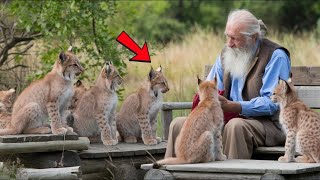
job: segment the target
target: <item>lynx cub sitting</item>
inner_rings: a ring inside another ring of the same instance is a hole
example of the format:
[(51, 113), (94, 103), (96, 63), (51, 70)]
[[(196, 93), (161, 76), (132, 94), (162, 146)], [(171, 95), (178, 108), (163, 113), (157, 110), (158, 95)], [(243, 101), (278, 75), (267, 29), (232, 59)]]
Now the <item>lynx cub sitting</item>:
[[(58, 134), (63, 134), (67, 133), (73, 134), (73, 130), (62, 123), (62, 115), (67, 107), (68, 103), (71, 99), (73, 92), (72, 80), (74, 79), (75, 75), (79, 75), (84, 70), (76, 56), (71, 52), (72, 48), (70, 47), (67, 52), (61, 52), (51, 71), (43, 78), (30, 84), (17, 98), (13, 106), (12, 117), (10, 127), (0, 130), (0, 135), (14, 134), (18, 134), (22, 133), (29, 134), (33, 133), (38, 134), (45, 134), (49, 133)], [(51, 129), (47, 126), (45, 126), (45, 122), (49, 117), (51, 120)]]
[(11, 111), (14, 99), (15, 93), (15, 89), (9, 89), (11, 90), (4, 91), (0, 91), (0, 129), (2, 129), (6, 128), (10, 124), (11, 116)]
[(69, 106), (69, 110), (72, 112), (74, 112), (79, 103), (79, 101), (82, 97), (86, 90), (87, 90), (80, 80), (78, 80), (74, 85), (74, 94), (71, 101), (71, 105)]
[(213, 81), (205, 81), (203, 82), (198, 78), (199, 89), (198, 89), (200, 101), (197, 107), (190, 113), (182, 127), (181, 131), (177, 137), (175, 145), (175, 151), (176, 157), (172, 157), (161, 160), (153, 164), (154, 168), (158, 168), (162, 165), (171, 164), (186, 164), (216, 161), (221, 161), (226, 159), (226, 157), (223, 153), (222, 148), (222, 140), (221, 133), (223, 125), (223, 111), (219, 102), (218, 97), (217, 83), (215, 78)]
[(149, 72), (148, 79), (144, 85), (136, 92), (127, 97), (124, 102), (119, 112), (116, 117), (117, 127), (120, 136), (119, 139), (123, 138), (125, 143), (136, 143), (138, 138), (142, 138), (145, 145), (155, 145), (161, 141), (160, 137), (156, 137), (157, 120), (157, 116), (158, 112), (161, 107), (162, 103), (162, 93), (166, 93), (169, 89), (168, 84), (166, 79), (162, 73), (161, 65), (155, 72), (152, 67)]
[[(278, 161), (285, 162), (299, 162), (310, 163), (315, 162), (320, 163), (320, 115), (309, 108), (303, 102), (298, 99), (298, 96), (294, 86), (290, 78), (287, 82), (283, 80), (280, 80), (278, 86), (274, 90), (273, 94), (271, 98), (273, 102), (279, 102), (280, 106), (280, 121), (286, 133), (285, 152), (284, 156), (279, 157)], [(297, 144), (297, 150), (300, 150), (302, 156), (298, 156), (297, 158), (294, 158), (296, 147)]]
[(95, 85), (90, 88), (91, 89), (85, 91), (76, 108), (73, 114), (74, 120), (73, 126), (75, 130), (80, 136), (93, 137), (100, 135), (101, 131), (101, 139), (104, 145), (116, 145), (118, 142), (116, 135), (116, 127), (115, 116), (118, 97), (116, 92), (116, 88), (122, 83), (122, 79), (115, 67), (108, 61), (101, 71)]

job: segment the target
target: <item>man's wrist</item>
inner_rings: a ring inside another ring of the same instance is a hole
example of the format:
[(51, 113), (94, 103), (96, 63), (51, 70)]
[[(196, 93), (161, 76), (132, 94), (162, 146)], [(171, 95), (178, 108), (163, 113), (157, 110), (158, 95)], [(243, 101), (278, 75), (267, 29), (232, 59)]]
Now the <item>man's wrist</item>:
[(226, 111), (228, 112), (232, 112), (239, 113), (239, 115), (242, 111), (242, 108), (240, 103), (239, 102), (229, 101), (228, 102)]

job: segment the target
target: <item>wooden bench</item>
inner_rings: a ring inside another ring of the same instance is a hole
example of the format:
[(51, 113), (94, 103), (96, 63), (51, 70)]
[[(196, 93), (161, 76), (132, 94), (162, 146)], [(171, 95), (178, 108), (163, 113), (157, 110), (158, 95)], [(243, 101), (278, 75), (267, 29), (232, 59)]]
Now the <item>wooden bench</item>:
[[(300, 99), (304, 102), (310, 107), (314, 109), (320, 109), (320, 67), (293, 66), (292, 71), (293, 76), (292, 78), (298, 93)], [(168, 138), (168, 134), (169, 126), (173, 118), (173, 114), (172, 111), (175, 110), (191, 109), (192, 105), (192, 102), (164, 102), (162, 106), (161, 117), (162, 123), (164, 127), (164, 136), (166, 140)], [(254, 152), (253, 158), (260, 159), (274, 159), (279, 156), (284, 154), (284, 147), (257, 147)], [(206, 78), (212, 66), (206, 64), (204, 74), (204, 79)]]

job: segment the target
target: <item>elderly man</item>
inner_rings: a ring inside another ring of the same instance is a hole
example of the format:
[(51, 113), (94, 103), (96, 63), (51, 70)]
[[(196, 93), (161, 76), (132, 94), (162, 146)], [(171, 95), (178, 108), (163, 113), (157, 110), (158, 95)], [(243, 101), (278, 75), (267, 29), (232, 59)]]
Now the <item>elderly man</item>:
[[(253, 14), (246, 10), (235, 10), (230, 12), (226, 25), (225, 32), (227, 42), (220, 55), (217, 59), (206, 80), (212, 80), (216, 75), (218, 80), (219, 98), (221, 106), (225, 113), (225, 126), (222, 134), (224, 151), (228, 159), (250, 159), (254, 148), (260, 146), (273, 146), (283, 144), (285, 140), (285, 136), (281, 129), (278, 119), (279, 106), (271, 101), (270, 97), (274, 88), (278, 83), (279, 78), (285, 80), (289, 79), (290, 67), (289, 51), (283, 47), (263, 37), (266, 28), (262, 21), (257, 19)], [(184, 117), (179, 117), (174, 119), (170, 126), (169, 132), (168, 143), (165, 157), (175, 156), (174, 151), (174, 147), (175, 139), (179, 132), (186, 118)]]

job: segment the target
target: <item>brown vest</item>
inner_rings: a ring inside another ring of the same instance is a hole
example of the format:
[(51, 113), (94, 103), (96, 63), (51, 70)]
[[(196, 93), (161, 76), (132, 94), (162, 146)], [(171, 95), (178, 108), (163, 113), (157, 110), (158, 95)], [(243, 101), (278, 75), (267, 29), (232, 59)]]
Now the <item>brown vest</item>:
[[(260, 90), (262, 86), (262, 80), (266, 66), (270, 60), (273, 53), (276, 49), (283, 49), (290, 58), (290, 52), (285, 48), (267, 39), (261, 39), (260, 44), (255, 57), (254, 58), (248, 73), (246, 75), (245, 80), (245, 84), (242, 93), (242, 98), (244, 101), (248, 101), (253, 98), (260, 96)], [(281, 144), (284, 142), (285, 138), (284, 134), (280, 132), (282, 127), (279, 124), (278, 119), (273, 117), (266, 116), (258, 117), (250, 117), (248, 118), (256, 119), (260, 120), (264, 125), (266, 133), (266, 146), (272, 146)], [(224, 96), (229, 100), (231, 85), (231, 78), (230, 73), (224, 71), (224, 75), (223, 79), (224, 85)], [(221, 59), (222, 67), (224, 67), (224, 55), (223, 57), (224, 50), (222, 50)], [(283, 137), (279, 137), (279, 133), (281, 133)]]

